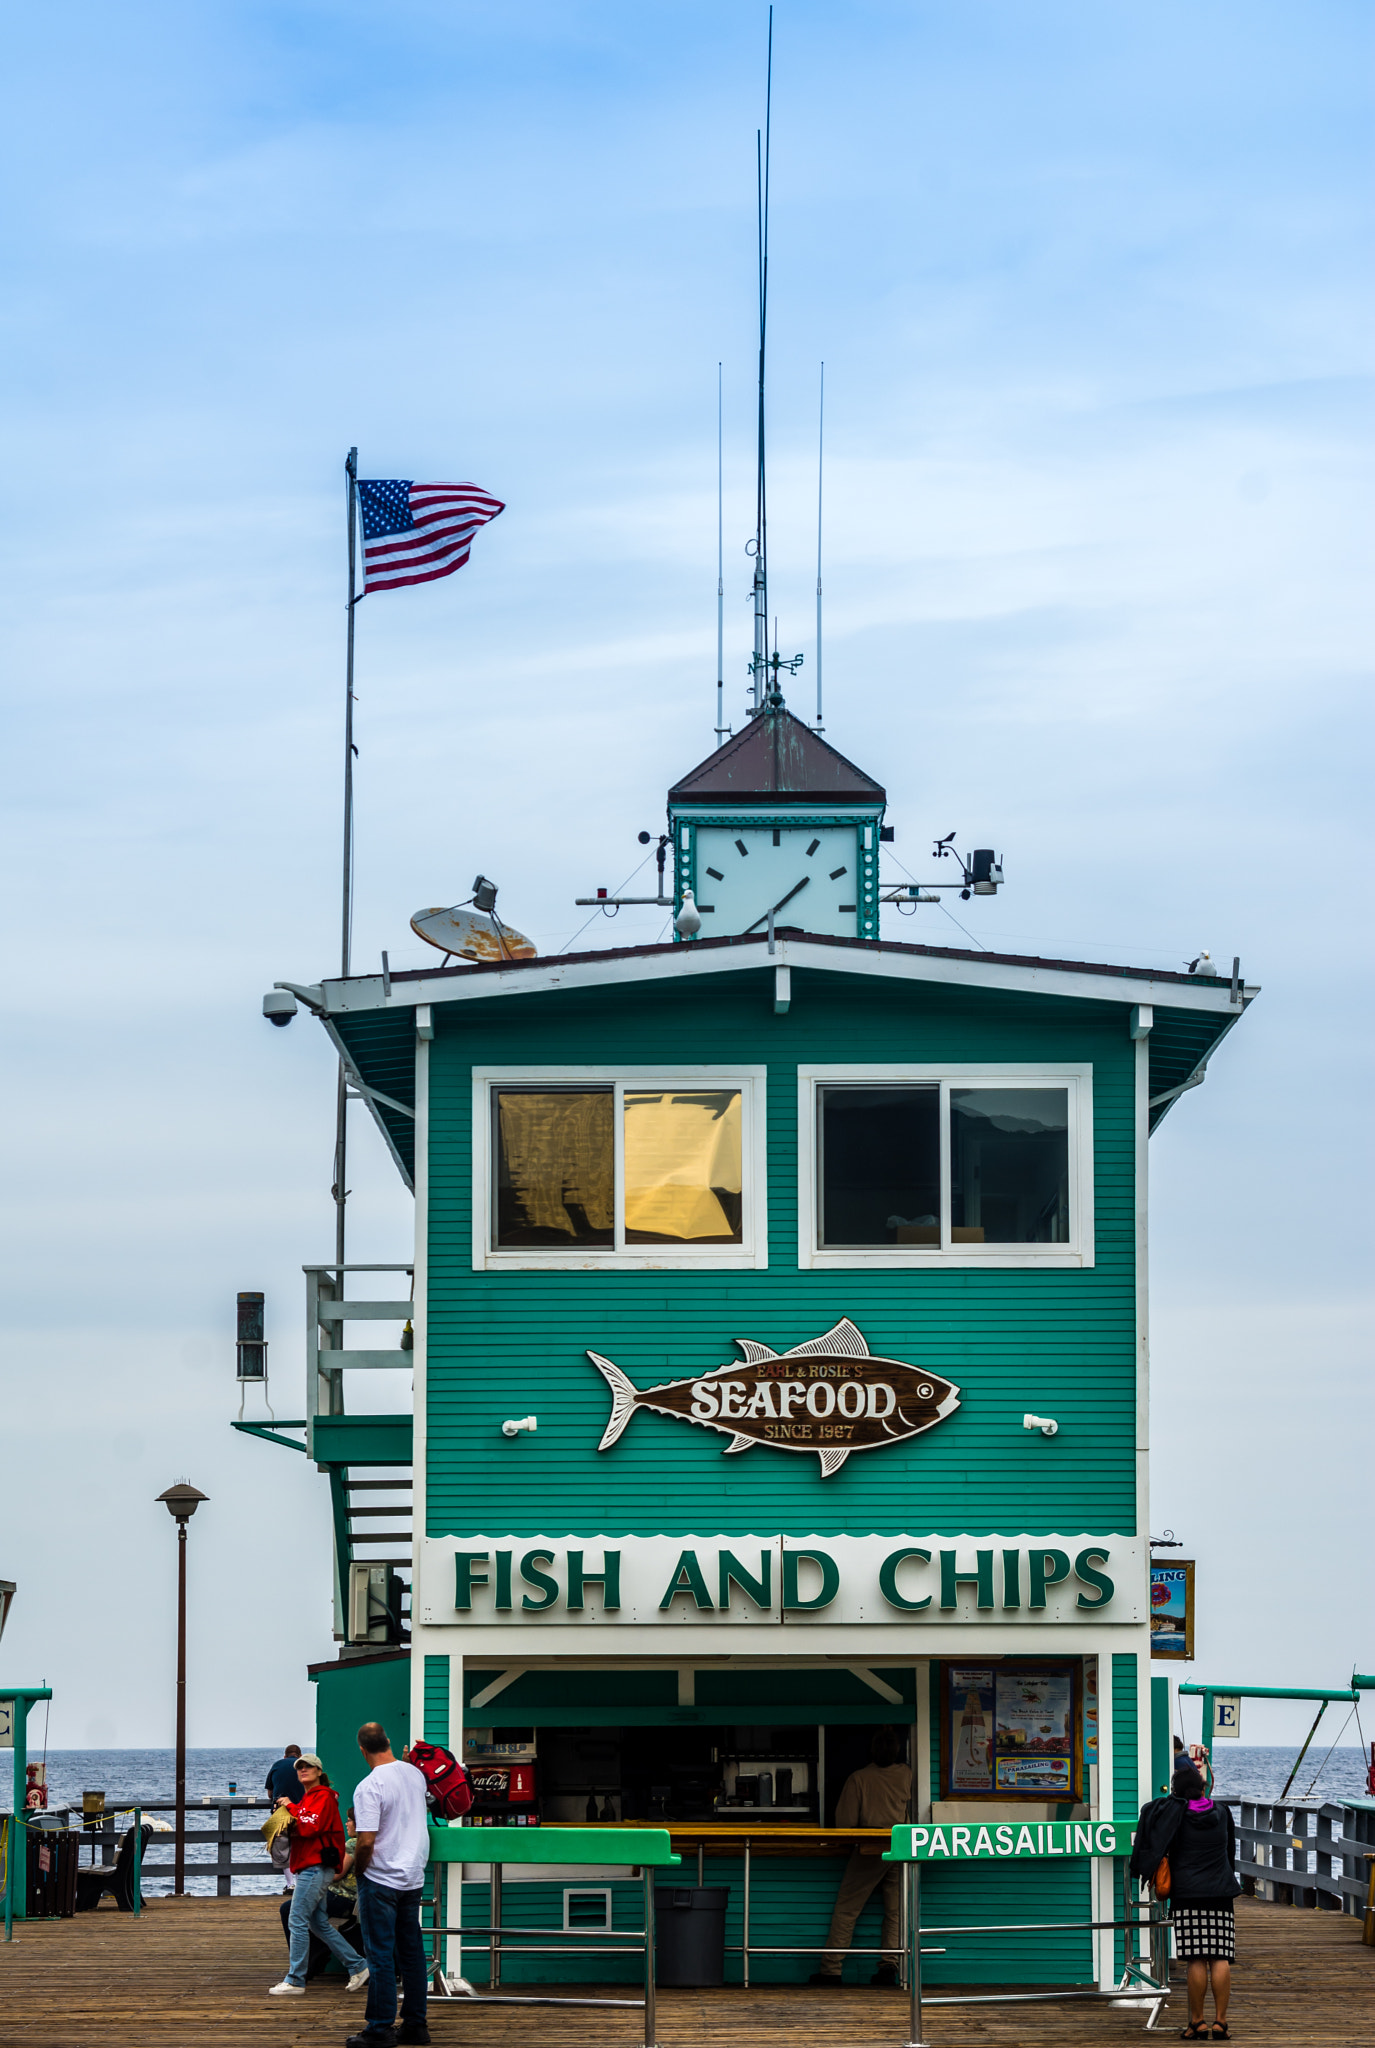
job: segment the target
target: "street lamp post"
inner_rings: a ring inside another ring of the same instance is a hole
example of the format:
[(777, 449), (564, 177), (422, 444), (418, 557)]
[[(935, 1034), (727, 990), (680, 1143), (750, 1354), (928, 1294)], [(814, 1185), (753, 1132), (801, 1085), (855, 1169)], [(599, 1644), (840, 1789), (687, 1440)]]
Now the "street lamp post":
[(178, 1588), (175, 1822), (174, 1895), (183, 1895), (185, 1890), (186, 1762), (186, 1558), (187, 1524), (199, 1504), (209, 1498), (184, 1480), (156, 1497), (165, 1504), (178, 1525)]

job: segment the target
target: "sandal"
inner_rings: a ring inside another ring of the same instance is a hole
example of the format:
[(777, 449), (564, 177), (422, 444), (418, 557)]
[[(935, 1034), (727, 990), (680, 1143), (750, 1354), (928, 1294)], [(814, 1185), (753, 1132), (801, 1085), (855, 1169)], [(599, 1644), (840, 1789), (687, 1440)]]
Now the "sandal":
[(1230, 2041), (1229, 2023), (1216, 2021), (1212, 2024), (1211, 2039), (1215, 2041)]
[(1195, 2022), (1190, 2021), (1177, 2037), (1185, 2041), (1209, 2040), (1208, 2022), (1204, 2021)]

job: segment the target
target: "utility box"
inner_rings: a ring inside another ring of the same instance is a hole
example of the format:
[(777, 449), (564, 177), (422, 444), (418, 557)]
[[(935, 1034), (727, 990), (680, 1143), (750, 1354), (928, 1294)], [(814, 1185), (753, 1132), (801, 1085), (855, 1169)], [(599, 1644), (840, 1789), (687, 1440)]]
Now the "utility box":
[(347, 1619), (347, 1640), (352, 1643), (393, 1644), (400, 1642), (402, 1581), (388, 1565), (353, 1562), (349, 1568)]

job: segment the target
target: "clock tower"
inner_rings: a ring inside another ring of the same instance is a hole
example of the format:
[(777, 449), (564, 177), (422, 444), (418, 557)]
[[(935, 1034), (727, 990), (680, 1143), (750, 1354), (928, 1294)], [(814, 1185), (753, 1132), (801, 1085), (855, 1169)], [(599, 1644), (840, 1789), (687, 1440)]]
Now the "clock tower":
[(786, 708), (776, 689), (746, 726), (676, 784), (668, 795), (668, 818), (675, 859), (675, 911), (682, 906), (684, 888), (691, 888), (701, 917), (701, 937), (732, 936), (765, 929), (772, 910), (776, 930), (790, 927), (813, 933), (876, 940), (879, 935), (878, 858), (886, 791)]

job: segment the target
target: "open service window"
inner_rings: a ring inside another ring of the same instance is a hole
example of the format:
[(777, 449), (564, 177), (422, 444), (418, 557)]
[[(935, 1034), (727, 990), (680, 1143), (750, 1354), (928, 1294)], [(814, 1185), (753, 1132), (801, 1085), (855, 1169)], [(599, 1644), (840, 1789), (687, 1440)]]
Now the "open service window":
[(1093, 1264), (1092, 1067), (1006, 1064), (953, 1067), (915, 1066), (804, 1067), (799, 1069), (799, 1262), (803, 1267), (1081, 1267)]
[(474, 1071), (473, 1263), (476, 1269), (638, 1269), (766, 1265), (764, 1068), (577, 1068), (493, 1068)]

